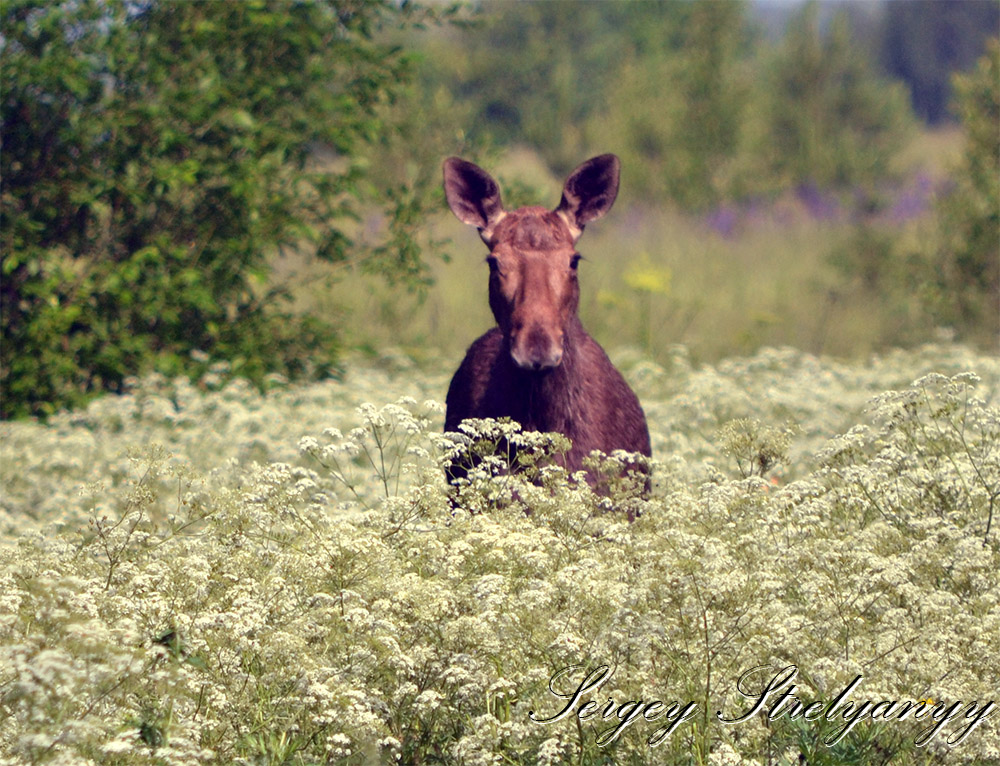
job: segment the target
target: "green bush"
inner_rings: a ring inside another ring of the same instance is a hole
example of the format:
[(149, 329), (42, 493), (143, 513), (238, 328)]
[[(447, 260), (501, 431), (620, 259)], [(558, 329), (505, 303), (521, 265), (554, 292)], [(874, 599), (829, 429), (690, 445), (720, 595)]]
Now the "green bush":
[[(283, 289), (266, 284), (271, 258), (302, 247), (326, 262), (354, 259), (350, 228), (363, 206), (379, 199), (365, 183), (365, 143), (387, 132), (382, 109), (405, 80), (410, 65), (400, 49), (377, 42), (377, 31), (388, 22), (408, 23), (410, 10), (382, 0), (310, 2), (181, 3), (90, 0), (58, 3), (10, 0), (2, 8), (2, 153), (3, 349), (0, 358), (3, 417), (43, 414), (83, 402), (101, 389), (120, 390), (125, 377), (150, 368), (169, 373), (203, 371), (205, 358), (230, 360), (233, 370), (258, 381), (270, 370), (295, 375), (335, 364), (335, 328), (317, 319), (300, 320), (281, 308)], [(394, 226), (389, 246), (378, 252), (380, 270), (398, 265), (403, 274), (419, 273), (419, 251), (410, 238), (413, 225)], [(319, 164), (317, 148), (334, 157)]]
[(782, 185), (812, 183), (824, 187), (842, 188), (857, 184), (870, 184), (888, 177), (892, 158), (904, 143), (913, 122), (904, 87), (880, 77), (866, 55), (853, 40), (848, 15), (839, 12), (827, 32), (821, 32), (818, 5), (810, 2), (794, 17), (779, 48), (771, 54), (766, 74), (766, 101), (762, 116), (765, 127), (763, 145), (756, 149), (767, 158), (767, 175), (780, 180)]
[(925, 335), (935, 326), (952, 328), (963, 340), (994, 348), (1000, 316), (1000, 119), (1000, 42), (994, 40), (974, 71), (955, 76), (956, 108), (964, 127), (965, 149), (961, 161), (951, 172), (953, 187), (938, 196), (931, 218), (917, 231), (917, 240), (902, 238), (877, 198), (870, 200), (874, 216), (860, 221), (849, 240), (830, 249), (828, 260), (847, 278), (859, 284), (863, 296), (895, 307), (899, 328), (892, 333), (898, 341), (908, 342)]
[(966, 132), (966, 151), (957, 176), (955, 191), (942, 201), (940, 209), (946, 239), (935, 256), (936, 281), (943, 320), (972, 335), (984, 335), (989, 341), (995, 341), (1000, 300), (1000, 41), (993, 40), (974, 71), (955, 76), (956, 108)]

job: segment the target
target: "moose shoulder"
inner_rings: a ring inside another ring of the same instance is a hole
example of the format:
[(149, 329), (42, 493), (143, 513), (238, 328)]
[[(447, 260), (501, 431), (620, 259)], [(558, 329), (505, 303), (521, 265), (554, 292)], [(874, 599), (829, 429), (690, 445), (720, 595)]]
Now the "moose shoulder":
[(561, 461), (569, 471), (580, 470), (584, 458), (594, 449), (607, 453), (618, 449), (650, 456), (650, 442), (645, 416), (636, 396), (597, 342), (587, 334), (577, 315), (579, 296), (577, 274), (580, 257), (574, 246), (587, 223), (607, 213), (618, 194), (619, 158), (609, 154), (590, 159), (573, 172), (565, 184), (560, 204), (553, 212), (537, 206), (505, 211), (495, 179), (476, 165), (454, 157), (444, 163), (444, 187), (449, 207), (462, 222), (477, 227), (489, 250), (489, 303), (498, 325), (472, 343), (448, 390), (445, 429), (454, 432), (463, 419), (510, 417), (527, 430), (563, 433), (573, 444)]

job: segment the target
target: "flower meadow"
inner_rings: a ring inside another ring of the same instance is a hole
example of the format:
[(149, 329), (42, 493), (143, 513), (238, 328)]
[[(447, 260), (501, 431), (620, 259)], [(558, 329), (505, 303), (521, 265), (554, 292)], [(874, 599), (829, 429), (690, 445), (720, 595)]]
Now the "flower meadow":
[[(653, 441), (652, 490), (645, 496), (642, 478), (622, 473), (627, 455), (593, 456), (596, 490), (548, 458), (566, 446), (559, 436), (521, 433), (511, 422), (470, 421), (459, 434), (440, 434), (450, 363), (415, 365), (400, 355), (352, 361), (343, 380), (293, 386), (273, 377), (265, 394), (217, 369), (196, 383), (153, 377), (133, 381), (130, 390), (42, 422), (2, 423), (3, 471), (0, 510), (0, 764), (641, 764), (1000, 764), (1000, 363), (956, 345), (933, 345), (848, 365), (785, 348), (698, 367), (677, 347), (663, 366), (624, 352), (615, 359), (643, 401)], [(449, 487), (443, 467), (455, 459), (473, 465), (466, 478)]]

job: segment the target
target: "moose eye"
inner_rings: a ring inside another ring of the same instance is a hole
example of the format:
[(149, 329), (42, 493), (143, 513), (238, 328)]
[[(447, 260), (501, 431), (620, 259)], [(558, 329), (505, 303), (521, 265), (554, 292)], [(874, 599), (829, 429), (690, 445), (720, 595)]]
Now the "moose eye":
[(582, 257), (578, 254), (574, 254), (571, 258), (570, 264), (570, 268), (575, 271), (578, 267), (578, 265)]

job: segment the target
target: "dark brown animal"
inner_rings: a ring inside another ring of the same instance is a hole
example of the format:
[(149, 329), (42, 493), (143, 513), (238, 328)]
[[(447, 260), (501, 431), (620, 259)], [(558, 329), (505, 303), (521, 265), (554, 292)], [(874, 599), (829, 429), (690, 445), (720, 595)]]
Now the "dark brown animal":
[(648, 427), (639, 400), (597, 342), (586, 333), (577, 315), (579, 296), (577, 273), (580, 256), (574, 247), (586, 224), (606, 214), (617, 197), (620, 164), (617, 157), (608, 153), (585, 162), (567, 179), (559, 206), (553, 211), (533, 206), (505, 212), (496, 182), (480, 167), (456, 157), (444, 162), (444, 187), (449, 207), (462, 222), (477, 227), (489, 250), (489, 302), (498, 325), (473, 342), (451, 382), (447, 396), (445, 431), (455, 431), (465, 418), (512, 418), (526, 430), (563, 433), (573, 445), (560, 461), (570, 472), (579, 470), (592, 449), (609, 453), (619, 449), (650, 456)]

